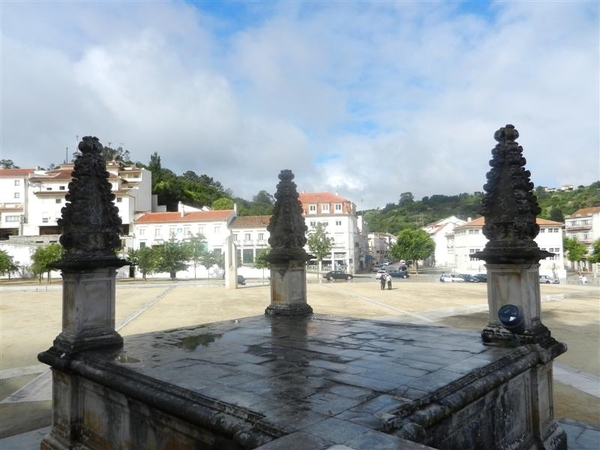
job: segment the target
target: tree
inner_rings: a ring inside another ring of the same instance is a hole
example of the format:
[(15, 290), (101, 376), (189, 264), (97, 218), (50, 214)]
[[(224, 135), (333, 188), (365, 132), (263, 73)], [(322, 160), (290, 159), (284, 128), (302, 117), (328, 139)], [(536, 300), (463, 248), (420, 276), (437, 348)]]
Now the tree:
[(39, 277), (39, 282), (41, 283), (42, 276), (44, 272), (47, 272), (47, 279), (50, 283), (50, 274), (53, 269), (52, 264), (59, 261), (61, 259), (63, 248), (59, 243), (52, 243), (50, 244), (36, 249), (31, 258), (33, 262), (31, 268), (34, 274)]
[(19, 270), (19, 268), (15, 262), (14, 263), (13, 257), (3, 250), (0, 250), (0, 275), (4, 275), (7, 274), (9, 279), (10, 279), (12, 273), (17, 273)]
[(18, 169), (19, 167), (18, 165), (17, 167), (11, 159), (1, 159), (0, 161), (0, 165), (2, 169)]
[(397, 237), (397, 242), (391, 248), (390, 253), (394, 258), (414, 261), (415, 273), (418, 273), (418, 260), (426, 259), (428, 257), (435, 251), (435, 243), (426, 231), (420, 229), (418, 230), (405, 230), (400, 232)]
[[(143, 247), (136, 251), (137, 255), (136, 264), (141, 273), (145, 282), (147, 278), (147, 274), (154, 272), (157, 266), (157, 261), (156, 254), (151, 247)], [(132, 260), (132, 264), (134, 263)]]
[(568, 260), (572, 262), (577, 264), (585, 258), (587, 251), (587, 246), (579, 241), (576, 237), (571, 238), (566, 236), (563, 241), (563, 246), (565, 250)]
[(175, 281), (177, 272), (186, 270), (188, 266), (187, 262), (189, 255), (188, 249), (186, 247), (183, 243), (172, 240), (152, 248), (156, 253), (157, 259), (156, 272), (168, 272), (172, 281)]
[(234, 204), (233, 200), (229, 198), (222, 197), (215, 200), (212, 204), (212, 208), (215, 210), (228, 210), (233, 209)]
[(192, 262), (194, 269), (194, 279), (197, 279), (196, 270), (198, 265), (202, 263), (203, 254), (207, 251), (206, 239), (204, 235), (198, 232), (196, 235), (189, 238), (185, 243), (187, 247), (188, 255), (188, 259)]
[(207, 272), (207, 280), (209, 277), (209, 271), (212, 266), (216, 265), (222, 269), (224, 264), (224, 259), (222, 253), (213, 250), (211, 251), (205, 251), (202, 255), (201, 260), (201, 264), (206, 268)]
[(263, 269), (263, 280), (264, 278), (264, 269), (270, 268), (270, 263), (267, 259), (267, 255), (271, 252), (271, 247), (265, 247), (257, 252), (255, 259), (253, 264), (254, 268)]
[(593, 242), (592, 251), (591, 255), (589, 255), (588, 260), (591, 263), (600, 263), (600, 238)]
[(322, 260), (329, 255), (334, 243), (334, 238), (328, 237), (325, 224), (321, 222), (317, 222), (315, 228), (309, 232), (307, 242), (310, 252), (316, 257), (318, 264), (318, 273), (319, 281), (322, 282), (320, 275), (322, 268)]
[(552, 207), (550, 210), (549, 219), (557, 222), (561, 222), (561, 223), (565, 221), (564, 215), (559, 207)]

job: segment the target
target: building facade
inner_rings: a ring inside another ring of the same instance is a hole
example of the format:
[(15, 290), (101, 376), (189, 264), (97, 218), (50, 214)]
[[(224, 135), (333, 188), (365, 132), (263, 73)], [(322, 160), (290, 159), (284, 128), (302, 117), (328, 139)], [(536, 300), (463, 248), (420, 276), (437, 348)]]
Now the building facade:
[(455, 253), (454, 229), (459, 226), (466, 224), (469, 220), (465, 221), (454, 216), (449, 217), (427, 225), (423, 228), (429, 235), (435, 243), (435, 253), (424, 261), (424, 265), (439, 267), (444, 267), (453, 268), (456, 261), (455, 258)]
[[(593, 243), (600, 238), (600, 206), (580, 209), (565, 217), (565, 236), (571, 238), (575, 238), (580, 242), (586, 245), (588, 249), (588, 254), (593, 253)], [(599, 273), (599, 264), (592, 265), (591, 263), (582, 263), (579, 267), (575, 267), (575, 263), (571, 263), (574, 269), (582, 269), (591, 270), (595, 273)]]
[[(474, 253), (484, 250), (486, 244), (488, 240), (483, 233), (484, 218), (481, 217), (454, 228), (454, 271), (461, 273), (486, 273), (485, 262), (473, 257)], [(540, 274), (562, 279), (566, 279), (566, 272), (563, 261), (564, 261), (562, 223), (539, 218), (535, 220), (541, 230), (534, 240), (540, 249), (553, 253), (555, 255), (540, 261)]]

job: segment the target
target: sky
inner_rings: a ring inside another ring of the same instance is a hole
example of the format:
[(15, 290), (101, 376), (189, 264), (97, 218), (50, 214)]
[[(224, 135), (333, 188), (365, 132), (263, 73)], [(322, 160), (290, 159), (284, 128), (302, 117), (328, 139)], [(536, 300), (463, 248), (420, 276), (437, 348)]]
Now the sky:
[(249, 200), (261, 190), (274, 194), (281, 169), (292, 169), (299, 192), (329, 191), (353, 201), (359, 210), (379, 208), (398, 201), (402, 193), (411, 192), (417, 201), (425, 196), (483, 192), (496, 130), (509, 123), (516, 126), (534, 186), (588, 185), (600, 179), (600, 56), (599, 3), (595, 1), (291, 1), (19, 1), (1, 0), (0, 156), (25, 169), (62, 163), (84, 135), (97, 136), (102, 144), (129, 150), (132, 160), (147, 164), (156, 151), (164, 167), (180, 175), (189, 170), (213, 177), (236, 196)]

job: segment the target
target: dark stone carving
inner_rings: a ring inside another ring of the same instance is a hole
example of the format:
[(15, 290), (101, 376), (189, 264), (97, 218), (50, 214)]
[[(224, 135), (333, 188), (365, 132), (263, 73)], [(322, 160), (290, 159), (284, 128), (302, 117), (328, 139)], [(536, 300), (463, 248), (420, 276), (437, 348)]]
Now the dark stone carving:
[(73, 179), (69, 184), (69, 191), (66, 196), (67, 204), (61, 211), (63, 217), (57, 221), (62, 233), (60, 241), (65, 250), (62, 260), (54, 265), (58, 268), (120, 267), (128, 263), (117, 257), (114, 251), (120, 247), (119, 228), (122, 222), (118, 214), (118, 209), (113, 202), (115, 198), (111, 191), (111, 185), (108, 180), (109, 176), (101, 152), (103, 147), (97, 138), (88, 136), (83, 138), (78, 147), (82, 154), (76, 159), (72, 175)]
[(507, 125), (494, 133), (494, 138), (499, 142), (492, 151), (491, 170), (486, 174), (487, 182), (484, 186), (485, 194), (483, 199), (481, 212), (485, 219), (483, 233), (489, 240), (484, 250), (473, 255), (489, 263), (536, 262), (553, 254), (540, 250), (534, 239), (540, 231), (535, 220), (541, 209), (533, 192), (534, 185), (530, 180), (530, 172), (524, 169), (527, 160), (522, 156), (523, 148), (515, 141), (520, 135), (513, 125)]
[(307, 261), (314, 258), (304, 250), (307, 240), (306, 235), (307, 229), (302, 213), (302, 208), (296, 188), (296, 184), (292, 181), (294, 177), (293, 171), (285, 169), (281, 171), (278, 177), (280, 181), (277, 186), (276, 199), (274, 210), (267, 229), (270, 233), (269, 243), (272, 249), (266, 259), (270, 262), (279, 262), (292, 260), (301, 261)]

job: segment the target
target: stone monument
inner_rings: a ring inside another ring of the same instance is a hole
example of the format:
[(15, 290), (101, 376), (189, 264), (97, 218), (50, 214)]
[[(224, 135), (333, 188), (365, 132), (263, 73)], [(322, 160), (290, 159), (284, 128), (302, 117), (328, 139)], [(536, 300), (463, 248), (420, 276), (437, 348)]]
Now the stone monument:
[(305, 315), (312, 314), (312, 309), (307, 302), (306, 287), (306, 262), (314, 258), (303, 249), (307, 242), (306, 235), (307, 228), (302, 213), (302, 206), (296, 189), (296, 185), (293, 181), (294, 175), (291, 170), (282, 170), (279, 177), (275, 199), (274, 211), (267, 229), (270, 233), (269, 242), (272, 248), (266, 258), (270, 264), (271, 290), (271, 303), (264, 312), (268, 315)]

